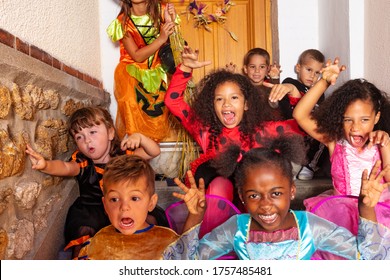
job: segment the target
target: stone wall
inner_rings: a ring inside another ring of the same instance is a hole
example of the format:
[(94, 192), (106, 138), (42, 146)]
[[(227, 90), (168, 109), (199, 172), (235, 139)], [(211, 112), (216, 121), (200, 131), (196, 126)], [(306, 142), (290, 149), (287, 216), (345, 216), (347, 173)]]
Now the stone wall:
[(66, 125), (68, 116), (77, 108), (88, 105), (100, 105), (108, 107), (110, 102), (109, 94), (100, 87), (79, 78), (84, 76), (76, 71), (75, 75), (70, 74), (65, 71), (46, 62), (35, 58), (8, 45), (0, 43), (0, 259), (56, 259), (58, 251), (64, 246), (63, 233), (63, 227), (66, 214), (70, 205), (78, 195), (77, 185), (73, 178), (62, 178), (50, 176), (31, 169), (31, 164), (25, 153), (26, 142), (49, 159), (68, 159), (75, 147), (68, 135)]

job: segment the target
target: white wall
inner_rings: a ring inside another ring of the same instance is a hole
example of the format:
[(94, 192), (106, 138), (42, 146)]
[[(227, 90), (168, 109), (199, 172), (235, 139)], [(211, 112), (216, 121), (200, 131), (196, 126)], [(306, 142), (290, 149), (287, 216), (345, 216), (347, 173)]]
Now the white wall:
[(108, 26), (117, 16), (120, 10), (120, 0), (108, 0), (103, 1), (99, 1), (100, 19), (100, 34), (101, 54), (102, 76), (104, 88), (107, 92), (111, 93), (111, 97), (110, 112), (115, 121), (117, 109), (117, 104), (115, 98), (113, 94), (114, 82), (114, 72), (115, 68), (119, 61), (119, 43), (113, 43), (107, 35), (106, 30)]
[(354, 79), (364, 77), (364, 64), (366, 63), (365, 56), (365, 43), (364, 45), (365, 37), (365, 24), (370, 22), (365, 18), (364, 14), (365, 6), (365, 0), (349, 0), (349, 14), (350, 18), (349, 23), (350, 28), (349, 32), (350, 44), (350, 78)]
[[(282, 78), (291, 75), (296, 78), (293, 68), (300, 53), (304, 50), (310, 48), (317, 48), (324, 54), (326, 58), (332, 60), (336, 57), (339, 57), (341, 63), (347, 65), (347, 70), (339, 77), (336, 87), (351, 78), (359, 78), (364, 76), (364, 35), (364, 27), (366, 23), (364, 15), (364, 0), (318, 0), (314, 1), (306, 0), (293, 1), (285, 0), (278, 0), (279, 14), (279, 36), (281, 64), (283, 69)], [(333, 91), (335, 87), (331, 87), (328, 91), (327, 94)]]
[[(342, 64), (346, 65), (346, 70), (339, 78), (336, 85), (337, 86), (349, 79), (350, 73), (350, 57), (349, 18), (349, 0), (319, 0), (319, 17), (318, 19), (320, 23), (318, 32), (320, 47), (326, 58), (332, 60), (336, 57), (339, 57)], [(332, 91), (332, 86), (328, 91)]]
[(318, 26), (318, 0), (278, 0), (278, 14), (279, 36), (280, 62), (282, 71), (281, 76), (281, 80), (287, 77), (291, 77), (296, 78), (296, 74), (294, 68), (297, 62), (299, 55), (305, 50), (311, 48), (319, 49)]
[(369, 81), (373, 83), (378, 87), (390, 94), (390, 59), (389, 61), (390, 53), (390, 1), (386, 0), (365, 0), (365, 16), (366, 18), (364, 48), (365, 46), (365, 63), (364, 68), (365, 78)]
[(99, 80), (101, 79), (100, 51), (99, 26), (99, 8), (96, 4), (96, 0), (62, 0), (58, 1), (48, 0), (31, 0), (27, 1), (5, 0), (0, 0), (0, 27), (23, 40), (40, 48), (59, 60), (68, 65)]

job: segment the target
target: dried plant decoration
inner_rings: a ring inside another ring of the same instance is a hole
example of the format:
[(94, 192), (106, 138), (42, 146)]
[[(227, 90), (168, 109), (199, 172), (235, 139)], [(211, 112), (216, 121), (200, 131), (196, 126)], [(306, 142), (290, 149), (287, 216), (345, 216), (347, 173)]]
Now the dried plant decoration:
[(229, 33), (230, 36), (233, 40), (238, 41), (238, 38), (236, 34), (226, 28), (225, 24), (227, 20), (227, 14), (231, 7), (235, 5), (234, 1), (228, 0), (223, 0), (214, 13), (209, 14), (207, 11), (208, 5), (194, 0), (187, 5), (186, 11), (182, 12), (187, 15), (187, 20), (190, 20), (192, 14), (194, 21), (194, 28), (203, 28), (207, 31), (211, 32), (212, 28), (209, 26), (213, 23), (220, 25), (225, 31)]

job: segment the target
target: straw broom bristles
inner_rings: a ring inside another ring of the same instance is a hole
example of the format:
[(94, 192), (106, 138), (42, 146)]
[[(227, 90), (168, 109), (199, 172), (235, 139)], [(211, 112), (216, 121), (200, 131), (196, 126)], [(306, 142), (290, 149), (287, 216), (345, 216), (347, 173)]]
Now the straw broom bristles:
[[(199, 157), (199, 152), (198, 147), (191, 136), (188, 133), (181, 125), (178, 125), (177, 120), (170, 115), (170, 127), (177, 131), (177, 139), (175, 148), (178, 149), (179, 147), (179, 143), (182, 143), (181, 157), (177, 165), (178, 167), (178, 177), (181, 178), (186, 174), (186, 172), (189, 168), (190, 163), (198, 157)], [(184, 40), (181, 34), (179, 25), (175, 25), (175, 29), (173, 33), (169, 36), (170, 42), (170, 46), (174, 57), (175, 67), (181, 63), (181, 53), (184, 47)], [(192, 94), (194, 86), (194, 84), (191, 79), (187, 85), (184, 95), (186, 102), (191, 103)]]

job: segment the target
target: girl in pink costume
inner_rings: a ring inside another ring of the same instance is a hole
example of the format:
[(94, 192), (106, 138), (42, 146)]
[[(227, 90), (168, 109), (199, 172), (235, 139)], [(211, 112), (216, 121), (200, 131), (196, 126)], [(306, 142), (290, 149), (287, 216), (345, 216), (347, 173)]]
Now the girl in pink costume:
[[(336, 57), (333, 65), (329, 60), (322, 72), (322, 79), (315, 84), (301, 100), (294, 109), (293, 115), (302, 129), (315, 139), (324, 144), (329, 150), (330, 159), (332, 164), (331, 171), (334, 189), (315, 197), (306, 199), (304, 202), (306, 209), (331, 220), (336, 223), (345, 227), (356, 234), (357, 230), (357, 200), (360, 190), (361, 175), (364, 169), (371, 170), (377, 160), (381, 160), (382, 164), (381, 169), (390, 164), (390, 141), (389, 137), (390, 125), (390, 105), (386, 95), (371, 83), (363, 79), (350, 80), (337, 89), (322, 104), (320, 108), (312, 112), (316, 103), (328, 87), (335, 84), (338, 76), (346, 67), (339, 65), (339, 61)], [(388, 188), (382, 194), (376, 209), (378, 220), (386, 225), (390, 225), (390, 194)], [(386, 172), (384, 178), (385, 182), (390, 182), (390, 172)]]
[[(243, 75), (234, 73), (224, 70), (219, 70), (208, 74), (199, 84), (191, 106), (184, 100), (184, 92), (188, 82), (191, 78), (193, 69), (199, 68), (211, 63), (198, 61), (198, 52), (186, 46), (182, 53), (182, 64), (178, 66), (171, 80), (164, 102), (172, 114), (178, 118), (180, 122), (191, 135), (201, 148), (203, 153), (200, 158), (191, 163), (191, 169), (196, 180), (203, 177), (207, 189), (207, 193), (224, 197), (237, 203), (239, 196), (233, 195), (233, 187), (230, 180), (221, 178), (212, 163), (212, 159), (225, 150), (230, 144), (237, 144), (243, 152), (254, 148), (263, 146), (263, 139), (288, 134), (303, 134), (295, 120), (281, 121), (273, 121), (272, 111), (268, 104), (262, 101), (248, 78)], [(215, 182), (216, 177), (219, 183)]]

